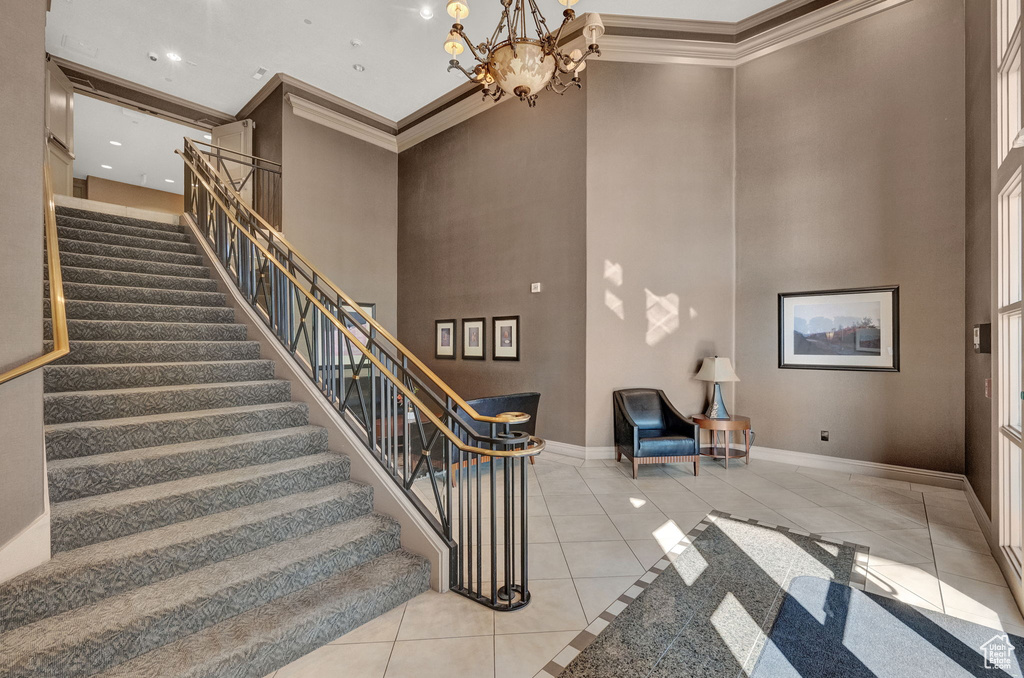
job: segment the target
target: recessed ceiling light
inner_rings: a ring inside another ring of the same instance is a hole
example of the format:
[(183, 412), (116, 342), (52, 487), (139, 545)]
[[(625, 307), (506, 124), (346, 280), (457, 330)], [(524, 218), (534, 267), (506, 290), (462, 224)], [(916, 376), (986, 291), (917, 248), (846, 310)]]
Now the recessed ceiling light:
[(350, 42), (351, 46), (355, 48), (357, 48), (361, 47), (362, 43), (362, 41), (357, 38), (353, 38)]
[(100, 166), (102, 167), (101, 168), (109, 170), (112, 169), (112, 166), (104, 164)]
[(165, 182), (170, 183), (174, 183), (176, 182), (172, 179), (165, 179)]
[(111, 140), (109, 143), (114, 146), (122, 146), (122, 143), (118, 141)]
[(353, 69), (358, 72), (361, 72), (359, 73), (366, 71), (365, 66), (363, 66), (363, 65), (358, 63), (353, 65)]
[(424, 20), (429, 20), (433, 18), (433, 11), (429, 6), (425, 6), (420, 10), (419, 14)]
[(183, 59), (182, 58), (181, 56), (175, 53), (167, 53), (166, 55), (168, 59), (174, 62), (179, 62)]

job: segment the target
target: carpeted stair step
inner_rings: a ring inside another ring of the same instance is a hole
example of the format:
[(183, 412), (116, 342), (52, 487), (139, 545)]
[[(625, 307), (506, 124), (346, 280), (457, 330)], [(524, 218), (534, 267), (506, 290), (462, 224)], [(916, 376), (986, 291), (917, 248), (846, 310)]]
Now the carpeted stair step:
[(221, 561), (371, 513), (373, 505), (373, 488), (349, 480), (312, 491), (288, 495), (280, 498), (61, 553), (43, 565), (0, 585), (0, 633), (96, 602), (104, 598), (151, 584)]
[(89, 242), (136, 249), (194, 255), (197, 247), (189, 241), (179, 242), (114, 233), (98, 230), (84, 229), (58, 225), (58, 237), (60, 242), (72, 241)]
[(17, 629), (0, 638), (0, 657), (8, 657), (8, 678), (32, 678), (87, 676), (187, 636), (393, 552), (399, 548), (399, 530), (397, 522), (378, 515), (369, 515), (206, 567)]
[(51, 547), (54, 552), (65, 551), (146, 531), (220, 512), (251, 505), (299, 492), (306, 492), (348, 480), (349, 470), (349, 457), (329, 452), (262, 465), (248, 467), (53, 504), (51, 508)]
[(308, 406), (302, 403), (285, 402), (279, 403), (190, 412), (178, 412), (166, 414), (50, 425), (44, 427), (47, 460), (56, 460), (195, 441), (254, 432), (304, 426), (308, 424)]
[[(179, 306), (139, 303), (67, 300), (65, 306), (67, 317), (71, 319), (89, 320), (144, 321), (166, 323), (232, 323), (234, 319), (234, 310), (228, 307)], [(43, 306), (44, 318), (50, 318), (50, 299), (46, 298)]]
[(139, 260), (114, 256), (102, 256), (61, 251), (61, 265), (81, 268), (100, 269), (110, 271), (117, 271), (182, 277), (201, 278), (209, 282), (209, 269), (203, 266), (163, 263), (150, 260)]
[(290, 382), (286, 380), (263, 380), (244, 382), (145, 387), (98, 391), (74, 391), (44, 394), (44, 424), (53, 425), (74, 422), (91, 422), (128, 417), (139, 417), (178, 412), (188, 412), (284, 402), (290, 399)]
[(57, 216), (57, 222), (58, 226), (134, 237), (173, 242), (190, 243), (191, 239), (187, 233), (162, 230), (73, 217), (63, 216)]
[[(70, 341), (70, 353), (52, 364), (59, 365), (127, 363), (155, 363), (172, 362), (253, 360), (260, 358), (260, 343), (253, 341), (74, 341)], [(53, 347), (53, 341), (44, 341), (44, 349), (49, 352)]]
[(218, 288), (215, 280), (190, 277), (184, 277), (115, 271), (92, 268), (81, 268), (67, 265), (66, 261), (62, 258), (63, 283), (79, 283), (112, 286), (134, 287), (155, 290), (171, 290), (216, 292)]
[(130, 217), (103, 213), (66, 207), (57, 207), (56, 211), (58, 216), (74, 217), (94, 221), (125, 225), (177, 233), (185, 233), (185, 227), (177, 223), (173, 224)]
[(202, 265), (202, 259), (199, 255), (191, 254), (186, 254), (141, 248), (137, 248), (85, 241), (62, 239), (60, 243), (60, 250), (62, 257), (66, 254), (92, 255), (103, 257), (180, 265)]
[(327, 430), (313, 425), (295, 428), (253, 433), (178, 444), (51, 461), (47, 467), (51, 502), (66, 501), (213, 473), (328, 452)]
[[(213, 291), (197, 291), (125, 286), (113, 284), (90, 284), (65, 280), (63, 286), (66, 300), (150, 304), (182, 306), (222, 307), (226, 305), (226, 295)], [(44, 283), (44, 300), (49, 298), (49, 281)]]
[(129, 363), (98, 365), (49, 365), (43, 368), (44, 392), (53, 393), (68, 391), (103, 390), (141, 387), (265, 380), (274, 378), (274, 362), (270, 360), (248, 360), (244, 361), (220, 361), (165, 363)]
[[(239, 324), (164, 322), (157, 321), (147, 322), (136, 322), (112, 320), (93, 320), (71, 319), (68, 323), (69, 338), (73, 340), (86, 341), (245, 341), (248, 335), (245, 325)], [(52, 339), (52, 320), (44, 319), (44, 339)]]
[(428, 589), (430, 576), (429, 563), (422, 557), (398, 550), (324, 580), (302, 590), (241, 614), (202, 631), (144, 654), (100, 674), (97, 678), (133, 678), (157, 675), (178, 678), (208, 678), (213, 677), (260, 678), (396, 607)]

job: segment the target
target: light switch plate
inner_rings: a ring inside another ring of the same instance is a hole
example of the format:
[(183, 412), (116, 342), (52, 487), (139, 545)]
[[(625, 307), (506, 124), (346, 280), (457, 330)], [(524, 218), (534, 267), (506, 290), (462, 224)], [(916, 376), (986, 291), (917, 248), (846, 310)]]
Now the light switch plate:
[(536, 282), (531, 284), (531, 293), (540, 293), (542, 290), (542, 285), (540, 282)]

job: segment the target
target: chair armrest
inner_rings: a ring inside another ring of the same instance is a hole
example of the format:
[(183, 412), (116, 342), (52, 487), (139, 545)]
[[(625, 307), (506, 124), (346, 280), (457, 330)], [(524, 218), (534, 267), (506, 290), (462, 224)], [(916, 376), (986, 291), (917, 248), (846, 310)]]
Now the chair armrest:
[(613, 396), (614, 412), (614, 436), (616, 445), (635, 449), (636, 440), (638, 433), (638, 428), (636, 424), (622, 405), (618, 396)]
[(693, 420), (680, 414), (668, 399), (663, 392), (658, 392), (660, 393), (666, 416), (666, 429), (674, 433), (683, 433), (699, 441), (699, 428)]

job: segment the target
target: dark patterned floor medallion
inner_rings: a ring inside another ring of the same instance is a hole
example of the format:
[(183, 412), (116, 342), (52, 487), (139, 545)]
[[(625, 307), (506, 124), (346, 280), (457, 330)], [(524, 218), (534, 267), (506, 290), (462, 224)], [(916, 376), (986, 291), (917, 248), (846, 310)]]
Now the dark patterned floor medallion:
[(868, 548), (849, 543), (840, 543), (804, 532), (713, 512), (687, 535), (538, 674), (570, 678), (626, 678), (735, 677), (748, 675), (758, 658), (784, 598), (784, 592), (794, 577), (814, 576), (863, 589), (863, 571)]

